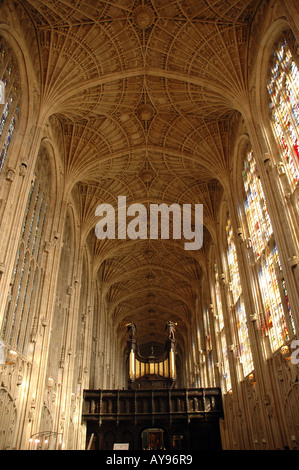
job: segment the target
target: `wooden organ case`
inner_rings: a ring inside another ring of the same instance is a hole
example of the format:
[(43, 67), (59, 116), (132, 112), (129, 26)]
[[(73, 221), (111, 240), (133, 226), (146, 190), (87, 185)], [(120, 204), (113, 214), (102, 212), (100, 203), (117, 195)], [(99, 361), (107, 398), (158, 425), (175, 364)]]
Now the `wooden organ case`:
[(219, 419), (223, 417), (222, 399), (220, 389), (213, 388), (205, 389), (176, 389), (175, 346), (175, 323), (167, 322), (167, 337), (164, 352), (162, 343), (159, 351), (155, 356), (150, 347), (146, 348), (142, 345), (138, 347), (136, 336), (137, 331), (134, 323), (127, 324), (128, 331), (130, 336), (128, 343), (128, 390), (85, 390), (84, 399), (83, 419), (87, 424), (87, 442), (94, 436), (93, 445), (94, 450), (112, 450), (115, 443), (128, 443), (130, 450), (204, 450), (221, 449)]
[(156, 356), (153, 353), (147, 357), (144, 357), (140, 354), (136, 337), (137, 328), (134, 323), (127, 324), (127, 326), (130, 337), (128, 344), (129, 354), (129, 359), (128, 363), (129, 367), (129, 389), (139, 389), (143, 390), (154, 389), (169, 389), (174, 387), (176, 379), (175, 356), (175, 348), (176, 344), (175, 337), (175, 324), (169, 321), (166, 326), (168, 337), (165, 344), (165, 350), (162, 355)]

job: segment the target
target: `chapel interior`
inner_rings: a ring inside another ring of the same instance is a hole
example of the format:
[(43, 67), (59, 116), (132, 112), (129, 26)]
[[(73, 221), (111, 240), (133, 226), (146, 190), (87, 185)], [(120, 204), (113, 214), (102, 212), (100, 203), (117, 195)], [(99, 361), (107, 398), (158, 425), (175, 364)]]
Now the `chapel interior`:
[[(299, 444), (299, 227), (298, 223), (299, 125), (299, 12), (297, 0), (0, 0), (0, 450), (110, 450), (124, 447), (133, 450), (298, 450)], [(152, 207), (159, 208), (160, 220), (150, 218)], [(199, 245), (190, 243), (201, 233)], [(203, 219), (196, 218), (201, 207)], [(119, 206), (120, 196), (127, 206)], [(150, 231), (156, 226), (157, 237)]]

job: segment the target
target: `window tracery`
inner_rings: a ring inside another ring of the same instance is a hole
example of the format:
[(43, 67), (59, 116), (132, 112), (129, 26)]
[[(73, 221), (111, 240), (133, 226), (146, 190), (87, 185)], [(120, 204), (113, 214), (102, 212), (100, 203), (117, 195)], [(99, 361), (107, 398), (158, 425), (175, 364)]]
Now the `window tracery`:
[(53, 333), (50, 340), (49, 349), (50, 353), (48, 358), (47, 371), (47, 375), (52, 377), (57, 381), (59, 368), (64, 366), (67, 354), (66, 352), (67, 334), (70, 316), (70, 301), (72, 293), (73, 274), (75, 254), (75, 244), (74, 239), (72, 211), (68, 210), (66, 215), (64, 224), (63, 237), (62, 236), (63, 243), (59, 265), (56, 293), (56, 299), (53, 313), (52, 326)]
[(218, 345), (222, 360), (222, 376), (225, 381), (225, 388), (228, 392), (231, 388), (231, 380), (229, 367), (227, 343), (225, 334), (224, 319), (222, 305), (220, 287), (218, 269), (216, 262), (214, 266), (215, 282), (215, 294), (217, 310), (217, 315), (218, 319), (217, 326)]
[(0, 101), (4, 106), (2, 110), (0, 121), (0, 173), (2, 172), (15, 131), (17, 124), (19, 112), (20, 94), (19, 79), (17, 62), (14, 55), (13, 51), (3, 38), (0, 37), (0, 96), (1, 100)]
[(228, 216), (226, 227), (227, 249), (228, 270), (229, 270), (230, 285), (232, 297), (232, 304), (231, 306), (234, 312), (235, 322), (235, 326), (237, 334), (237, 339), (238, 343), (236, 352), (243, 366), (244, 375), (247, 376), (253, 369), (253, 360), (251, 351), (251, 347), (246, 317), (244, 302), (242, 296), (242, 289), (239, 270), (236, 247), (233, 237), (233, 231), (230, 218)]
[(294, 55), (286, 38), (284, 38), (277, 46), (274, 52), (271, 66), (270, 77), (267, 85), (267, 89), (269, 94), (272, 124), (273, 129), (286, 170), (287, 176), (293, 191), (298, 183), (299, 165), (299, 149), (298, 145), (299, 141), (299, 71)]
[[(272, 227), (260, 178), (258, 176), (257, 166), (252, 149), (248, 149), (245, 159), (242, 174), (245, 194), (244, 207), (248, 230), (257, 270), (259, 285), (264, 311), (264, 316), (261, 323), (261, 327), (264, 334), (269, 336), (271, 347), (273, 351), (277, 350), (289, 337), (288, 327), (286, 317), (291, 315), (285, 287), (279, 285), (278, 273), (281, 272), (281, 267)], [(288, 310), (286, 313), (284, 305), (288, 305)]]
[(214, 374), (214, 363), (212, 345), (212, 338), (210, 321), (209, 317), (209, 313), (207, 309), (203, 309), (203, 321), (205, 336), (205, 343), (206, 353), (205, 357), (206, 359), (207, 375), (208, 383), (210, 384), (214, 384), (215, 379)]
[(37, 300), (38, 287), (40, 282), (40, 266), (42, 251), (42, 245), (45, 238), (45, 230), (46, 220), (49, 202), (50, 182), (50, 173), (46, 158), (41, 153), (34, 180), (31, 185), (23, 224), (21, 232), (21, 238), (15, 265), (12, 285), (4, 318), (1, 333), (1, 337), (13, 348), (25, 355), (26, 350), (31, 333), (31, 327), (34, 322), (34, 312)]

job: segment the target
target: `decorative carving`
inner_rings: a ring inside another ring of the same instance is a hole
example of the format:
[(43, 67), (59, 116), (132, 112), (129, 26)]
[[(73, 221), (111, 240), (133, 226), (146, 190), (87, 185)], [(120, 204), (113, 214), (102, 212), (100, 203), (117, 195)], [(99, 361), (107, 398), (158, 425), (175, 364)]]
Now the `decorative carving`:
[(10, 181), (11, 182), (12, 182), (15, 176), (15, 170), (11, 168), (8, 168), (7, 171), (6, 176), (6, 180)]
[(288, 263), (291, 269), (295, 269), (298, 265), (298, 256), (296, 255), (294, 255), (288, 258)]
[(4, 263), (0, 263), (0, 280), (5, 271), (5, 265)]
[(168, 321), (166, 325), (166, 327), (168, 334), (168, 338), (169, 340), (174, 341), (175, 339), (175, 334), (177, 323), (171, 322), (173, 321)]
[(255, 322), (258, 320), (258, 316), (255, 312), (254, 314), (250, 314), (250, 321)]
[(28, 166), (28, 162), (27, 161), (23, 161), (20, 166), (19, 171), (19, 175), (21, 176), (25, 176), (25, 175), (27, 171)]
[(148, 104), (142, 104), (144, 105), (140, 105), (137, 110), (137, 113), (139, 117), (142, 121), (148, 121), (153, 117), (154, 111), (152, 106)]
[(143, 5), (139, 5), (135, 10), (133, 15), (135, 24), (138, 28), (142, 29), (146, 29), (153, 25), (154, 17), (154, 12), (149, 6)]
[(136, 339), (136, 335), (137, 331), (136, 324), (132, 322), (133, 323), (129, 323), (125, 326), (127, 326), (127, 330), (129, 333), (130, 339), (131, 341), (135, 341)]
[(282, 176), (286, 174), (285, 167), (283, 163), (281, 162), (280, 162), (276, 164), (276, 169), (279, 176)]

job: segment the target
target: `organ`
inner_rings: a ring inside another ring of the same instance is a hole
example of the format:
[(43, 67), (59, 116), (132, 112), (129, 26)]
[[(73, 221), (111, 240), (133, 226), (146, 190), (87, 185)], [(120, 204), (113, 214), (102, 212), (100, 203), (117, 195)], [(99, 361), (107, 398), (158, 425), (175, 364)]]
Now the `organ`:
[(136, 338), (137, 327), (134, 323), (127, 324), (128, 331), (130, 335), (130, 339), (128, 343), (129, 349), (129, 359), (128, 363), (129, 367), (129, 388), (142, 389), (172, 388), (175, 384), (176, 378), (175, 355), (175, 347), (176, 343), (175, 338), (175, 323), (168, 321), (166, 327), (168, 334), (167, 341), (166, 339), (164, 353), (156, 356), (152, 347), (151, 355), (145, 357), (141, 355)]

